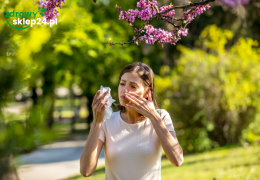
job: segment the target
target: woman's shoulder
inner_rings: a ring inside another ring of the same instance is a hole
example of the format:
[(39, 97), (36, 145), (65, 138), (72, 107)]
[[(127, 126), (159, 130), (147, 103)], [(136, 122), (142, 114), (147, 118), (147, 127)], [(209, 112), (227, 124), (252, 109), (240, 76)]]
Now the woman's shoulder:
[(162, 119), (166, 118), (165, 117), (169, 115), (168, 111), (164, 109), (156, 109), (157, 113), (159, 114)]
[(167, 113), (165, 114), (169, 113), (164, 109), (156, 109), (157, 113), (159, 113), (161, 115), (162, 114), (164, 114)]

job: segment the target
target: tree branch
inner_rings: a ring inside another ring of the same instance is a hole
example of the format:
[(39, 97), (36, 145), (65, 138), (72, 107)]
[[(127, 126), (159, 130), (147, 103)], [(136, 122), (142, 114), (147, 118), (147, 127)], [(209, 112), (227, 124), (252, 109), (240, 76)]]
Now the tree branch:
[(213, 2), (216, 0), (206, 0), (204, 1), (192, 3), (188, 5), (179, 6), (175, 6), (160, 13), (156, 13), (160, 15), (163, 14), (164, 14), (172, 10), (177, 9), (184, 9), (199, 5), (203, 5), (207, 4), (211, 2)]
[[(188, 5), (179, 6), (175, 6), (162, 12), (159, 12), (159, 10), (156, 6), (154, 7), (152, 6), (153, 11), (155, 7), (157, 13), (148, 19), (143, 23), (143, 27), (138, 30), (137, 34), (136, 39), (130, 42), (120, 43), (113, 43), (113, 42), (109, 44), (112, 48), (112, 45), (121, 44), (123, 47), (125, 43), (126, 44), (130, 44), (135, 42), (139, 40), (139, 36), (142, 32), (144, 29), (146, 25), (148, 25), (151, 20), (155, 19), (162, 20), (166, 21), (174, 26), (176, 32), (178, 35), (178, 32), (184, 24), (184, 28), (186, 28), (187, 24), (189, 24), (190, 23), (186, 20), (185, 20), (188, 14), (192, 13), (196, 8), (191, 9), (191, 11), (186, 15), (184, 19), (182, 19), (172, 18), (166, 15), (165, 14), (172, 10), (177, 9), (182, 9), (184, 10), (188, 8), (195, 7), (199, 5), (203, 5), (208, 4), (211, 2), (213, 2), (216, 0), (206, 0), (198, 2), (188, 4)], [(181, 25), (178, 25), (174, 24), (173, 20), (182, 22), (179, 24)], [(178, 37), (175, 35), (173, 40), (176, 41), (174, 40)], [(172, 20), (173, 21), (171, 21), (165, 18), (168, 18)], [(149, 0), (148, 0), (148, 4), (149, 2)], [(135, 29), (137, 29), (136, 27)]]
[(179, 28), (180, 26), (181, 25), (176, 25), (172, 22), (166, 19), (162, 18), (159, 20), (163, 20), (166, 21), (171, 24), (176, 28)]

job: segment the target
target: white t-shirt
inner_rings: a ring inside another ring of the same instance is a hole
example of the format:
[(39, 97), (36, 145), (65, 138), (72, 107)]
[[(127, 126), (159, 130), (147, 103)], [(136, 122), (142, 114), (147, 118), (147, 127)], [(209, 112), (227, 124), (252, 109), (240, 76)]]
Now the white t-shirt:
[[(120, 111), (112, 113), (110, 119), (103, 121), (99, 138), (104, 142), (105, 160), (105, 179), (108, 180), (161, 180), (161, 161), (162, 147), (159, 140), (154, 128), (150, 120), (146, 117), (143, 121), (133, 124), (129, 124), (122, 120), (120, 115)], [(170, 131), (174, 131), (174, 129), (171, 118), (168, 112), (164, 109), (157, 109), (157, 113), (159, 114), (168, 130)]]

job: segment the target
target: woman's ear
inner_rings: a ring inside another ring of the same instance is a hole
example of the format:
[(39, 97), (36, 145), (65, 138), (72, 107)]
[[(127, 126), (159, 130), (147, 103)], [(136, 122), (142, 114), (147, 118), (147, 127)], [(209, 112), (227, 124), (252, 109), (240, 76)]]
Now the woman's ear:
[(147, 91), (148, 94), (151, 89), (151, 87), (149, 87)]
[(145, 98), (146, 99), (148, 100), (149, 91), (151, 90), (151, 87), (148, 87), (146, 91)]
[[(150, 90), (153, 88), (149, 87), (148, 92), (148, 96), (149, 98), (149, 93), (151, 93), (153, 92)], [(152, 98), (152, 93), (151, 95)]]

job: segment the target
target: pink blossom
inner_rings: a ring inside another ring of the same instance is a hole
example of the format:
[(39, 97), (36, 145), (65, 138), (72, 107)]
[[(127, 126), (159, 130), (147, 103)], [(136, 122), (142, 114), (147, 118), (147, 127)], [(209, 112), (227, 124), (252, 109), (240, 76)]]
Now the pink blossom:
[(140, 9), (145, 9), (148, 5), (148, 1), (146, 0), (140, 0), (140, 2), (137, 2), (137, 7), (142, 8)]
[(188, 29), (186, 28), (182, 28), (178, 31), (178, 35), (187, 36), (188, 34)]
[[(181, 36), (188, 36), (188, 28), (179, 27), (174, 30), (170, 32), (159, 28), (155, 28), (150, 24), (150, 21), (146, 21), (153, 17), (157, 16), (160, 18), (165, 19), (173, 23), (175, 18), (175, 10), (173, 9), (167, 12), (164, 12), (172, 7), (172, 5), (164, 6), (157, 8), (158, 3), (154, 0), (152, 2), (147, 0), (140, 0), (137, 4), (137, 8), (141, 10), (135, 9), (136, 10), (130, 9), (127, 11), (121, 11), (121, 8), (117, 6), (116, 9), (120, 12), (119, 19), (124, 21), (122, 22), (128, 21), (130, 27), (134, 23), (136, 18), (138, 18), (146, 22), (144, 28), (134, 28), (134, 32), (137, 34), (133, 38), (133, 42), (139, 45), (139, 42), (144, 42), (148, 44), (154, 44), (155, 42), (159, 45), (164, 45), (165, 43), (169, 43), (175, 45), (181, 38)], [(182, 19), (191, 22), (196, 16), (200, 14), (211, 7), (208, 4), (206, 5), (200, 5), (194, 6), (189, 9), (183, 13)], [(163, 14), (157, 15), (156, 9), (159, 9), (159, 13)], [(123, 45), (125, 44), (120, 43)]]
[(50, 22), (50, 20), (55, 20), (55, 17), (59, 16), (59, 11), (57, 9), (58, 6), (61, 10), (62, 6), (61, 3), (63, 2), (65, 5), (65, 0), (49, 0), (43, 1), (45, 0), (39, 0), (40, 8), (44, 8), (48, 10), (47, 11), (42, 13), (44, 14), (44, 19), (46, 19), (46, 22)]
[[(174, 15), (175, 14), (175, 10), (174, 9), (162, 15), (173, 17), (171, 18), (174, 18), (173, 14)], [(172, 6), (168, 5), (169, 6), (164, 6), (160, 7), (160, 13), (161, 13), (168, 9), (172, 8)]]
[(190, 9), (183, 13), (182, 19), (186, 19), (186, 17), (188, 21), (191, 22), (196, 16), (201, 14), (202, 13), (207, 9), (207, 11), (210, 7), (210, 5), (208, 4), (206, 5), (200, 5), (196, 6), (191, 9)]

